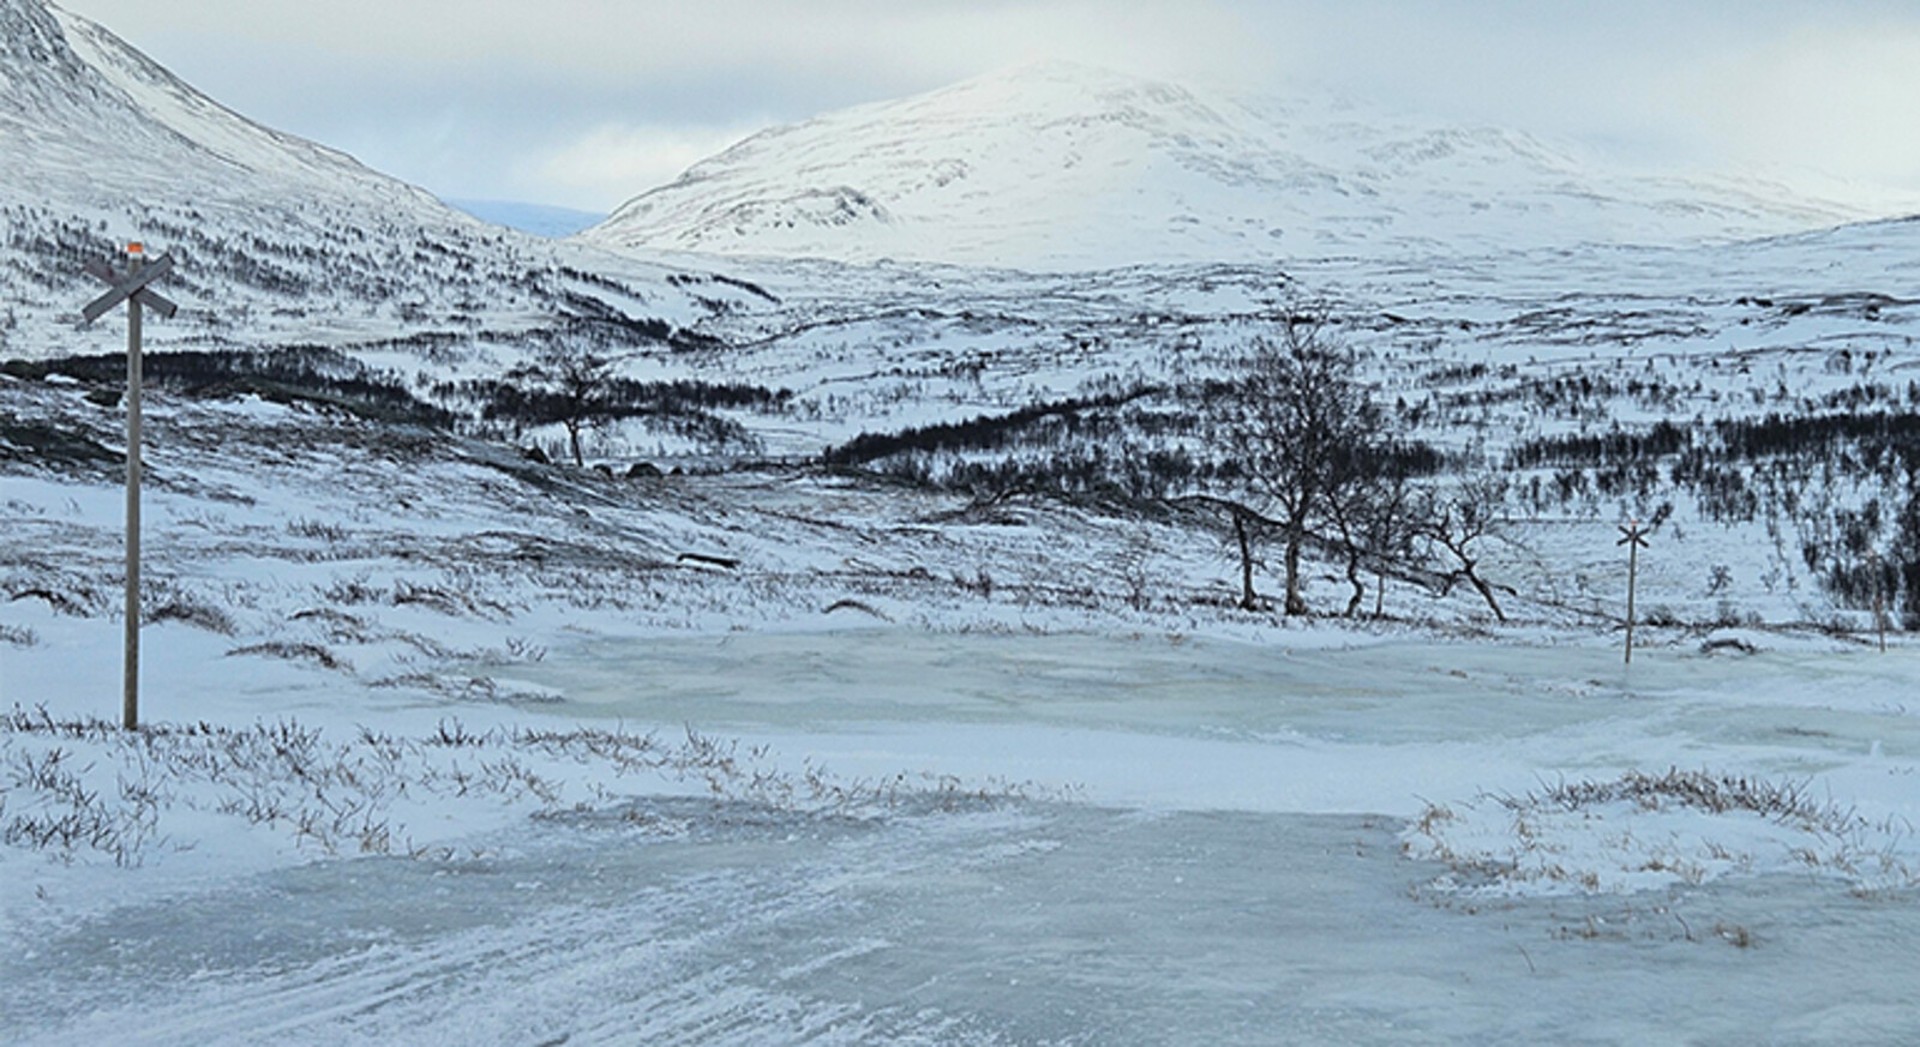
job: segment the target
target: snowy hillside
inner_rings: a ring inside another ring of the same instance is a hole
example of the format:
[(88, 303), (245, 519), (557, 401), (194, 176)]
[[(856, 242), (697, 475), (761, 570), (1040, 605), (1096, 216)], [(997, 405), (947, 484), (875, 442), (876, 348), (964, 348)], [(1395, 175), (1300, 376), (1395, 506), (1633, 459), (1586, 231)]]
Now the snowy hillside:
[(1668, 243), (1765, 235), (1829, 225), (1870, 216), (1766, 182), (1625, 173), (1511, 131), (1423, 123), (1328, 98), (1233, 98), (1068, 64), (1049, 63), (983, 77), (912, 98), (864, 106), (760, 133), (627, 203), (585, 237), (605, 245), (870, 261), (883, 258), (1031, 268), (1098, 268), (1131, 263), (1266, 261), (1352, 255), (1369, 257), (1599, 243)]
[[(763, 134), (632, 205), (592, 236), (554, 244), (475, 222), (326, 148), (260, 128), (196, 93), (101, 30), (35, 0), (0, 0), (0, 986), (0, 1039), (16, 1043), (578, 1043), (1920, 1042), (1910, 969), (1920, 922), (1920, 723), (1913, 707), (1920, 605), (1920, 220), (1873, 221), (1726, 244), (1622, 243), (1797, 229), (1843, 213), (1773, 189), (1607, 175), (1518, 135), (1415, 127), (1319, 104), (1265, 107), (1052, 66)], [(1397, 529), (1354, 532), (1327, 507), (1308, 516), (1300, 614), (1283, 613), (1279, 527), (1221, 509), (1233, 497), (1271, 513), (1220, 437), (1246, 351), (1309, 312), (1354, 362), (1348, 390), (1406, 453), (1370, 479), (1410, 483)], [(136, 236), (177, 256), (180, 317), (148, 326), (140, 731), (118, 727), (125, 449), (117, 325), (75, 326), (95, 288), (79, 268)], [(1648, 522), (1630, 625), (1619, 523)]]
[[(1002, 246), (1159, 253), (1164, 228), (1101, 222), (1103, 240), (1058, 239), (1052, 225), (1005, 226), (1008, 209), (1058, 216), (1058, 181), (1014, 176), (1056, 166), (1091, 220), (1122, 191), (1135, 217), (1234, 202), (1283, 198), (1346, 254), (1308, 262), (1140, 266), (1039, 274), (944, 265), (745, 260), (672, 253), (680, 267), (485, 226), (327, 149), (258, 127), (199, 95), (97, 27), (31, 0), (0, 0), (7, 24), (4, 281), (0, 360), (20, 380), (80, 382), (110, 411), (118, 379), (111, 338), (73, 322), (92, 290), (79, 265), (136, 234), (181, 259), (164, 290), (184, 305), (180, 319), (150, 327), (149, 342), (186, 351), (152, 361), (152, 384), (200, 400), (250, 393), (521, 445), (608, 469), (720, 471), (765, 456), (788, 467), (850, 468), (989, 501), (1036, 489), (1075, 499), (1184, 497), (1205, 488), (1219, 454), (1201, 425), (1236, 353), (1311, 300), (1368, 361), (1365, 381), (1409, 437), (1449, 457), (1444, 471), (1499, 469), (1526, 487), (1505, 510), (1579, 533), (1549, 540), (1609, 571), (1612, 523), (1668, 504), (1727, 580), (1678, 579), (1667, 607), (1688, 617), (1860, 622), (1856, 558), (1819, 556), (1847, 507), (1801, 497), (1815, 446), (1792, 448), (1789, 462), (1727, 457), (1780, 417), (1867, 412), (1897, 428), (1920, 398), (1914, 372), (1916, 222), (1879, 222), (1728, 245), (1527, 247), (1530, 235), (1620, 213), (1633, 223), (1691, 214), (1698, 228), (1805, 221), (1784, 199), (1587, 177), (1572, 161), (1518, 135), (1410, 130), (1349, 109), (1265, 110), (1075, 67), (1045, 66), (763, 135), (690, 174), (679, 189), (738, 184), (765, 156), (831, 173), (847, 162), (895, 180), (941, 171), (890, 204), (885, 232), (973, 229)], [(1541, 617), (1609, 621), (1610, 578), (1524, 555), (1507, 582)], [(594, 416), (560, 417), (553, 381), (520, 370), (538, 350), (591, 355), (604, 364)], [(1890, 506), (1920, 505), (1898, 484), (1883, 434), (1840, 419), (1862, 465), (1850, 482)], [(1408, 266), (1360, 249), (1416, 251), (1454, 219), (1501, 244), (1464, 237)], [(0, 444), (4, 456), (28, 462), (61, 442), (33, 429)], [(137, 170), (142, 202), (87, 174), (96, 164)], [(1382, 241), (1337, 231), (1371, 208), (1388, 208)], [(1628, 463), (1613, 448), (1659, 430), (1658, 451)], [(1869, 545), (1918, 541), (1882, 512)], [(1920, 616), (1920, 574), (1898, 590)], [(978, 147), (971, 161), (943, 165), (941, 151)], [(1184, 226), (1203, 240), (1226, 226), (1199, 221)], [(1722, 487), (1766, 488), (1732, 504)]]
[[(1482, 629), (1471, 600), (1395, 583), (1389, 609), (1433, 624), (1285, 620), (1233, 606), (1229, 568), (1204, 520), (1141, 517), (1037, 494), (986, 499), (807, 469), (623, 480), (527, 461), (496, 444), (380, 424), (307, 405), (153, 395), (144, 732), (117, 729), (118, 417), (74, 382), (0, 380), (6, 541), (0, 555), (0, 884), (0, 1021), (18, 1043), (107, 1042), (131, 1027), (152, 1043), (932, 1043), (1323, 1042), (1650, 1042), (1675, 1029), (1815, 1043), (1911, 1042), (1920, 1028), (1901, 998), (1919, 923), (1913, 645), (1884, 654), (1814, 630), (1647, 628), (1634, 666), (1620, 666), (1616, 635), (1532, 598), (1509, 608), (1525, 625)], [(1615, 599), (1621, 581), (1608, 519), (1582, 528), (1523, 526), (1487, 569), (1538, 594), (1515, 548)], [(1690, 598), (1710, 560), (1739, 546), (1690, 525), (1691, 545), (1663, 530), (1642, 570), (1649, 605)], [(1541, 1001), (1543, 980), (1587, 988)]]
[(99, 288), (80, 272), (85, 260), (110, 258), (130, 239), (173, 254), (179, 265), (162, 290), (183, 307), (178, 319), (149, 329), (152, 342), (256, 346), (277, 341), (336, 345), (490, 326), (511, 332), (582, 314), (646, 317), (679, 326), (705, 315), (708, 309), (666, 283), (667, 272), (641, 263), (615, 263), (579, 247), (562, 248), (469, 218), (419, 189), (368, 169), (342, 153), (253, 123), (193, 89), (100, 26), (39, 0), (0, 0), (0, 344), (0, 355), (37, 357), (99, 350), (100, 332), (77, 330), (78, 310)]
[[(205, 193), (222, 196), (253, 180), (266, 187), (368, 206), (376, 203), (413, 218), (444, 215), (426, 193), (365, 168), (343, 153), (257, 125), (201, 94), (95, 23), (38, 0), (6, 0), (0, 11), (9, 38), (6, 109), (24, 151), (15, 152), (9, 184), (14, 190), (71, 193), (82, 188), (96, 196)], [(46, 161), (62, 148), (84, 153), (70, 169)]]

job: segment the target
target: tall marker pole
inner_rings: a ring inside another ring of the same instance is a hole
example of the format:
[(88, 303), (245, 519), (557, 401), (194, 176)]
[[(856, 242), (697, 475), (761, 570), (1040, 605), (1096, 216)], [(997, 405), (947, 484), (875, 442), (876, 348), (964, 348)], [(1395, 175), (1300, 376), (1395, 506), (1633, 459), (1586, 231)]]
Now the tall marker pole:
[(1885, 576), (1881, 555), (1876, 551), (1871, 555), (1870, 564), (1873, 576), (1874, 594), (1874, 617), (1879, 639), (1879, 649), (1884, 654), (1886, 650), (1887, 617), (1885, 611)]
[[(128, 299), (126, 487), (126, 581), (123, 680), (123, 729), (134, 730), (138, 725), (138, 698), (141, 610), (141, 568), (142, 394), (142, 305), (136, 296)], [(144, 262), (142, 245), (135, 243), (128, 246), (128, 278), (137, 278)]]
[(1627, 599), (1626, 624), (1626, 639), (1624, 664), (1631, 665), (1635, 616), (1635, 597), (1637, 586), (1637, 550), (1647, 545), (1645, 537), (1647, 531), (1641, 527), (1637, 520), (1631, 520), (1628, 525), (1621, 525), (1619, 529), (1623, 536), (1616, 544), (1629, 546), (1629, 589)]
[(140, 578), (141, 476), (142, 307), (147, 305), (166, 318), (175, 315), (176, 305), (151, 290), (148, 285), (173, 269), (171, 256), (162, 256), (153, 266), (144, 266), (144, 249), (141, 243), (127, 244), (128, 266), (124, 277), (104, 262), (88, 262), (85, 271), (111, 288), (81, 311), (87, 324), (124, 301), (128, 307), (127, 428), (126, 473), (126, 580), (123, 684), (123, 727), (129, 731), (138, 728), (139, 647), (141, 616)]

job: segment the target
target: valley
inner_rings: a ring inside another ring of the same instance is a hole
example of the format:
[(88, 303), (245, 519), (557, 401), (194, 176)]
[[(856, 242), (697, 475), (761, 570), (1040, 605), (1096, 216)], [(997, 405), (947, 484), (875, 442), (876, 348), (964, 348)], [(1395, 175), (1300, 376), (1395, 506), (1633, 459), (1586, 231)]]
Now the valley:
[[(1630, 177), (1513, 133), (1394, 125), (1309, 100), (1276, 109), (1066, 65), (1030, 68), (757, 135), (577, 236), (549, 241), (480, 222), (330, 150), (254, 124), (190, 88), (97, 25), (35, 0), (0, 0), (0, 852), (0, 1040), (56, 1044), (139, 1026), (146, 1042), (957, 1043), (1585, 1041), (1902, 1042), (1918, 1032), (1905, 998), (1919, 874), (1914, 629), (1920, 625), (1920, 219), (1860, 214), (1777, 185)], [(1367, 533), (1330, 496), (1303, 509), (1297, 614), (1286, 607), (1285, 505), (1231, 453), (1253, 346), (1322, 338), (1366, 434), (1365, 505), (1398, 491), (1399, 524)], [(176, 258), (179, 316), (147, 327), (143, 731), (118, 731), (125, 369), (114, 322), (77, 323), (92, 288), (80, 266), (137, 237)], [(1629, 666), (1625, 527), (1643, 528)]]

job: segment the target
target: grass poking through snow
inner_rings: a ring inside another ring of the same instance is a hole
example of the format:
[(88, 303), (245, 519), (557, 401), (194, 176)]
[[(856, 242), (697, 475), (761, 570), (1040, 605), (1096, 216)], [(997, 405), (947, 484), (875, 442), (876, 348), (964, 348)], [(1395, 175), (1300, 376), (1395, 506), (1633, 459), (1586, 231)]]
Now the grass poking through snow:
[(970, 785), (947, 775), (846, 780), (810, 764), (797, 771), (778, 767), (767, 751), (691, 731), (675, 740), (609, 729), (516, 727), (475, 731), (451, 719), (421, 737), (396, 736), (361, 727), (355, 736), (341, 739), (289, 719), (240, 727), (206, 724), (156, 724), (131, 732), (99, 719), (57, 719), (44, 710), (15, 707), (0, 722), (0, 845), (38, 852), (65, 863), (105, 860), (120, 866), (140, 865), (153, 856), (195, 848), (208, 832), (265, 832), (319, 855), (433, 854), (445, 847), (416, 833), (416, 827), (485, 824), (487, 815), (471, 816), (476, 804), (495, 814), (549, 816), (615, 809), (641, 794), (695, 794), (781, 816), (877, 818), (893, 812), (960, 809), (1028, 796), (1032, 789), (999, 781)]
[(1614, 893), (1703, 883), (1734, 875), (1805, 874), (1839, 880), (1858, 894), (1920, 887), (1920, 853), (1912, 826), (1895, 821), (1873, 822), (1849, 808), (1809, 796), (1805, 783), (1671, 769), (1660, 775), (1631, 771), (1614, 780), (1561, 782), (1518, 796), (1487, 796), (1457, 805), (1429, 804), (1401, 835), (1408, 856), (1444, 863), (1449, 869), (1433, 885), (1437, 890), (1492, 894)]

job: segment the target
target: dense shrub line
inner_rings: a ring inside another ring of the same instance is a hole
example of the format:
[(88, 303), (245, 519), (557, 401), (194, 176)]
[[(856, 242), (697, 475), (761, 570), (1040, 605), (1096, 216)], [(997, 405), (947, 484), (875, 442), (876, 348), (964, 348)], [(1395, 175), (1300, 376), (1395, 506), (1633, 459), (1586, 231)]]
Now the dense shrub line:
[(863, 464), (906, 452), (949, 452), (1002, 449), (1016, 442), (1022, 434), (1043, 422), (1058, 420), (1071, 423), (1088, 411), (1114, 408), (1159, 392), (1158, 387), (1140, 386), (1127, 391), (1096, 396), (1040, 402), (1000, 415), (979, 415), (967, 421), (940, 423), (912, 427), (893, 433), (863, 433), (847, 443), (823, 451), (822, 460), (829, 465), (846, 466)]
[[(290, 347), (277, 349), (242, 351), (169, 350), (143, 354), (143, 375), (147, 385), (191, 396), (231, 396), (250, 393), (278, 402), (303, 401), (331, 405), (371, 418), (451, 429), (457, 418), (452, 412), (417, 399), (396, 376), (374, 371), (335, 350), (316, 347)], [(0, 373), (38, 380), (56, 374), (97, 386), (125, 385), (126, 356), (117, 353), (67, 357), (48, 361), (9, 361), (0, 365)]]

